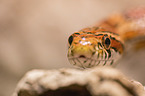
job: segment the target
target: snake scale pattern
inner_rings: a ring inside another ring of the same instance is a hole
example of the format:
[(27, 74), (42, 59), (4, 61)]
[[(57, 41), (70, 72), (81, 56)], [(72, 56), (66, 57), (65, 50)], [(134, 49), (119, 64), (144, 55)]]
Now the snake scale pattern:
[[(98, 23), (91, 27), (85, 28), (74, 33), (68, 38), (69, 47), (68, 52), (68, 58), (71, 64), (78, 67), (83, 68), (88, 68), (96, 66), (114, 66), (116, 65), (118, 60), (123, 56), (128, 46), (128, 42), (135, 39), (136, 38), (140, 38), (145, 36), (145, 8), (141, 7), (136, 8), (130, 9), (122, 13), (118, 13), (113, 15)], [(138, 49), (143, 47), (144, 45), (145, 47), (145, 41), (141, 41), (141, 43), (137, 43), (134, 48)]]

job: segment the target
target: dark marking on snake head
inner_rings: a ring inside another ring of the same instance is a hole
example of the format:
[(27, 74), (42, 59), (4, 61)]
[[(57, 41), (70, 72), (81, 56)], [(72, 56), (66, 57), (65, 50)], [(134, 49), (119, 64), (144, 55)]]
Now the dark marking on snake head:
[(104, 36), (108, 36), (108, 34), (104, 34)]
[(73, 33), (79, 35), (81, 34), (79, 33)]
[(107, 60), (106, 62), (105, 60), (105, 64), (104, 62), (103, 66), (106, 65)]
[(104, 34), (96, 34), (98, 35), (94, 35), (97, 36), (102, 36)]
[(100, 45), (102, 47), (101, 43), (99, 41), (98, 44), (98, 49)]
[(114, 47), (110, 47), (115, 50), (115, 52), (119, 51)]
[(111, 66), (114, 62), (114, 61), (113, 59), (110, 64)]
[(105, 51), (109, 52), (107, 53), (109, 54), (108, 59), (111, 57), (111, 53), (110, 49)]
[(105, 60), (107, 57), (107, 53), (105, 51)]
[(87, 34), (94, 34), (91, 32), (87, 32)]

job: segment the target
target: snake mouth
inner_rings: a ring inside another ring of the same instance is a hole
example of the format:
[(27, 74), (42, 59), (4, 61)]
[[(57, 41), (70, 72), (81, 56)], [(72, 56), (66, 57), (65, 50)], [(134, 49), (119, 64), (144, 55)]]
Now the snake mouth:
[(79, 58), (86, 58), (86, 56), (82, 55), (80, 55)]
[(68, 58), (72, 65), (78, 66), (78, 67), (86, 69), (84, 68), (91, 68), (91, 67), (100, 65), (101, 66), (108, 65), (112, 65), (114, 61), (113, 59), (105, 60), (107, 59), (99, 59), (89, 58), (83, 55), (78, 56), (80, 57), (72, 57)]
[[(114, 59), (105, 60), (107, 59), (100, 59), (88, 58), (84, 56), (79, 56), (81, 57), (71, 57), (67, 59), (72, 60), (81, 60), (88, 61), (86, 60), (97, 61), (112, 61)], [(85, 63), (84, 61), (83, 63)]]

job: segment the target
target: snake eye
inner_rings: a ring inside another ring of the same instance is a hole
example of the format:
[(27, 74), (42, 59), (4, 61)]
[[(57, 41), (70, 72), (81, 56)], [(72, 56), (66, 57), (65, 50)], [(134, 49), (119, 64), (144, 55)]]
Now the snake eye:
[(109, 47), (111, 43), (110, 39), (109, 38), (105, 38), (105, 43), (104, 41), (106, 48), (110, 48)]
[(68, 40), (69, 44), (71, 45), (73, 41), (73, 36), (70, 36)]

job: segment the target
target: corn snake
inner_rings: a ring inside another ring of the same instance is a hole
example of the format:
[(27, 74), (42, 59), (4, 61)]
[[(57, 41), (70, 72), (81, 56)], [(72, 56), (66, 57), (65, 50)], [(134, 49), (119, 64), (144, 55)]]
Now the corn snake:
[[(114, 66), (116, 65), (118, 60), (120, 60), (126, 51), (126, 50), (130, 50), (129, 47), (133, 45), (134, 45), (133, 48), (134, 50), (138, 50), (141, 48), (145, 48), (145, 31), (144, 33), (145, 27), (145, 8), (143, 8), (139, 7), (139, 8), (127, 10), (126, 12), (122, 13), (115, 14), (111, 16), (97, 24), (91, 27), (85, 28), (72, 34), (69, 38), (68, 41), (69, 45), (68, 54), (68, 58), (71, 64), (78, 67), (83, 68), (89, 68), (95, 66), (111, 66), (109, 65)], [(141, 39), (142, 37), (142, 41)], [(132, 42), (133, 40), (133, 44)], [(135, 45), (134, 43), (135, 41)]]

